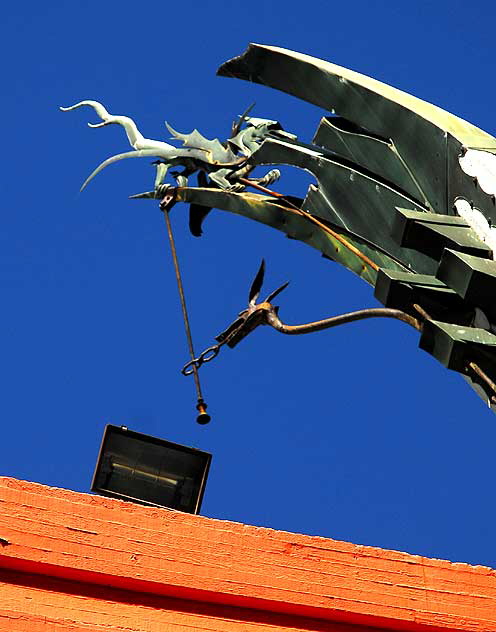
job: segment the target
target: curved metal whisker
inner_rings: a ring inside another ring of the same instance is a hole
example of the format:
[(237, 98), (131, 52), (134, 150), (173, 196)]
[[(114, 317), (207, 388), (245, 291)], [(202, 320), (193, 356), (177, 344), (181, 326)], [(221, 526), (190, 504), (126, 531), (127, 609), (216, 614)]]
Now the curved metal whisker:
[(105, 168), (111, 164), (112, 164), (123, 159), (129, 158), (152, 157), (157, 157), (157, 151), (152, 149), (143, 149), (145, 150), (132, 151), (119, 154), (113, 156), (107, 159), (100, 164), (88, 177), (84, 182), (79, 191), (82, 192), (92, 179)]

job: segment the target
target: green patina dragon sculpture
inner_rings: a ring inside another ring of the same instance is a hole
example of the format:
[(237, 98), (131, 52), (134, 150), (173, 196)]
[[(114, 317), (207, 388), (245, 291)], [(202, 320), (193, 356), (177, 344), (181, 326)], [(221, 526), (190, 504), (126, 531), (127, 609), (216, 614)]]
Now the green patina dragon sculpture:
[[(217, 139), (209, 140), (196, 130), (188, 134), (181, 134), (165, 123), (174, 140), (183, 142), (184, 148), (178, 148), (166, 142), (146, 138), (142, 135), (133, 119), (126, 116), (110, 114), (101, 103), (91, 100), (85, 100), (69, 107), (61, 107), (61, 111), (70, 111), (85, 106), (91, 106), (103, 122), (95, 124), (87, 123), (92, 128), (97, 128), (112, 124), (121, 125), (125, 130), (130, 144), (134, 150), (110, 157), (100, 164), (83, 183), (81, 190), (85, 188), (91, 180), (107, 166), (127, 158), (155, 157), (157, 169), (152, 197), (160, 197), (165, 179), (170, 168), (180, 166), (184, 167), (181, 172), (171, 172), (179, 186), (187, 187), (189, 176), (198, 172), (199, 186), (209, 186), (232, 192), (242, 192), (246, 187), (242, 180), (251, 173), (255, 166), (250, 163), (250, 157), (267, 137), (290, 138), (295, 137), (284, 132), (278, 122), (247, 116), (253, 105), (233, 124), (231, 136), (223, 144)], [(190, 224), (194, 236), (201, 236), (201, 223), (206, 215), (205, 206), (193, 206)], [(251, 183), (267, 186), (273, 183), (280, 177), (280, 172), (274, 168), (261, 178), (252, 179)]]
[[(375, 287), (375, 296), (384, 306), (293, 327), (283, 323), (271, 301), (282, 287), (261, 303), (257, 303), (263, 279), (263, 266), (259, 271), (250, 292), (249, 306), (227, 330), (217, 337), (218, 343), (184, 368), (186, 375), (216, 355), (222, 345), (235, 346), (245, 335), (262, 323), (287, 334), (308, 333), (361, 318), (380, 316), (398, 318), (420, 331), (420, 347), (466, 378), (491, 407), (496, 410), (496, 263), (496, 138), (444, 110), (356, 72), (312, 57), (280, 48), (253, 44), (240, 56), (223, 63), (217, 74), (259, 83), (283, 91), (318, 106), (326, 111), (311, 142), (302, 142), (275, 121), (252, 118), (247, 110), (232, 127), (232, 135), (224, 142), (206, 139), (196, 129), (190, 134), (180, 134), (168, 126), (173, 138), (184, 143), (182, 148), (144, 138), (131, 118), (112, 115), (97, 101), (83, 101), (63, 111), (90, 105), (103, 120), (93, 128), (116, 122), (125, 128), (133, 151), (108, 158), (86, 179), (85, 185), (107, 165), (127, 157), (155, 157), (157, 171), (153, 190), (131, 197), (162, 199), (161, 209), (167, 212), (177, 201), (190, 203), (190, 227), (194, 235), (200, 235), (202, 221), (211, 208), (234, 212), (271, 226), (318, 249), (324, 257), (337, 261)], [(279, 194), (266, 188), (280, 177), (278, 169), (272, 169), (261, 178), (251, 178), (254, 168), (265, 165), (292, 165), (308, 171), (317, 178), (304, 199)], [(164, 184), (169, 167), (183, 166), (183, 172), (171, 172), (176, 185)], [(199, 186), (190, 186), (188, 178), (197, 171)]]

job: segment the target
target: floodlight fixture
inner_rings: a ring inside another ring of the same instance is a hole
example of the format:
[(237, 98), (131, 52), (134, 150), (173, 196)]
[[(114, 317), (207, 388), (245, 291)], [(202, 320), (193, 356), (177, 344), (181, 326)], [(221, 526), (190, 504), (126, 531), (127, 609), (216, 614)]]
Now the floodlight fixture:
[(150, 506), (165, 507), (195, 514), (199, 513), (211, 460), (211, 454), (192, 448), (130, 430), (126, 427), (108, 424), (105, 429), (92, 481), (91, 490), (99, 494)]

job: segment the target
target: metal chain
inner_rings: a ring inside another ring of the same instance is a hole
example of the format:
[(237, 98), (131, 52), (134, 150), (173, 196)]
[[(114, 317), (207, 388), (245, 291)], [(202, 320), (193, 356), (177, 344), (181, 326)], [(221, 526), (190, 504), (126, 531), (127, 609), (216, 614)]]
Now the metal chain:
[(227, 341), (223, 341), (206, 349), (196, 358), (194, 358), (184, 365), (180, 372), (185, 376), (188, 376), (195, 373), (204, 363), (207, 363), (214, 359), (218, 354), (221, 348), (225, 343)]

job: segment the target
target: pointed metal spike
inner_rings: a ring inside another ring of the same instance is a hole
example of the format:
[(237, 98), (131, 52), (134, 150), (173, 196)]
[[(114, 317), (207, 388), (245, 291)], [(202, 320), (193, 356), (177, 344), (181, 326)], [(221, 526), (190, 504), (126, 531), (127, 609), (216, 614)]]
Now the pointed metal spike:
[(254, 108), (256, 106), (256, 102), (253, 102), (245, 111), (242, 116), (242, 119), (245, 120)]
[(184, 142), (185, 138), (185, 134), (178, 132), (173, 128), (171, 127), (167, 121), (165, 121), (165, 125), (169, 132), (172, 136), (171, 137), (172, 140), (180, 140)]
[(237, 135), (240, 130), (242, 125), (245, 121), (249, 114), (255, 106), (257, 104), (254, 102), (243, 112), (244, 113), (240, 116), (238, 121), (233, 123), (231, 137), (232, 138)]
[(265, 261), (263, 258), (258, 271), (251, 286), (249, 294), (249, 305), (255, 305), (260, 293), (263, 284), (265, 271)]
[(147, 191), (149, 192), (144, 192), (132, 195), (130, 195), (128, 199), (156, 199), (155, 191)]
[(289, 280), (282, 285), (270, 294), (268, 296), (264, 301), (269, 303), (278, 295), (289, 285)]

